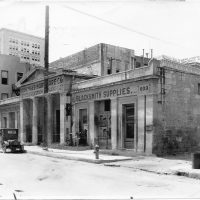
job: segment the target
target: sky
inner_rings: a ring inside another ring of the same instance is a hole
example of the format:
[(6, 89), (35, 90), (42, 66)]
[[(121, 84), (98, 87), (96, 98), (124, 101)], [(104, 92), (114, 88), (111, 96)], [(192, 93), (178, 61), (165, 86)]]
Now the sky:
[(49, 39), (49, 61), (51, 62), (58, 59), (72, 54), (99, 43), (105, 43), (133, 49), (135, 50), (136, 55), (142, 55), (142, 49), (145, 49), (145, 53), (150, 53), (151, 48), (155, 57), (163, 54), (180, 59), (189, 57), (200, 56), (200, 30), (199, 26), (200, 12), (200, 1), (198, 0), (115, 0), (61, 0), (57, 1), (49, 0), (0, 0), (0, 28), (7, 28), (42, 37), (45, 35), (45, 5), (49, 5), (49, 12), (50, 32)]

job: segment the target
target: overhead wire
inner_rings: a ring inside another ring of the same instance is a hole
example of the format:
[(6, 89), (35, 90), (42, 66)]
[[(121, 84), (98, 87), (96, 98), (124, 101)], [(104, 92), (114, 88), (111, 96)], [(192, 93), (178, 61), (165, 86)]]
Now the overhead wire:
[(160, 38), (143, 32), (130, 28), (126, 26), (124, 26), (115, 22), (109, 21), (111, 20), (104, 19), (95, 15), (88, 13), (78, 9), (72, 7), (67, 5), (62, 5), (64, 4), (60, 5), (59, 3), (60, 6), (68, 9), (78, 13), (95, 19), (103, 22), (114, 26), (125, 30), (130, 32), (135, 33), (142, 36), (153, 39), (154, 40), (160, 41), (160, 42), (176, 46), (183, 47), (182, 45), (178, 44), (175, 43), (170, 41), (164, 40)]

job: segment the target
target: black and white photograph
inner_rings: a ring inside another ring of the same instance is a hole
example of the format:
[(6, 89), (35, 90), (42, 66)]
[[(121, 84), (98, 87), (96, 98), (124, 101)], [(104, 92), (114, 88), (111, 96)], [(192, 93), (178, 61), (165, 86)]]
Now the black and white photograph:
[(200, 199), (200, 25), (200, 0), (37, 0), (0, 0), (0, 188), (0, 200), (63, 200), (67, 199), (80, 200), (106, 199), (104, 200), (193, 199)]

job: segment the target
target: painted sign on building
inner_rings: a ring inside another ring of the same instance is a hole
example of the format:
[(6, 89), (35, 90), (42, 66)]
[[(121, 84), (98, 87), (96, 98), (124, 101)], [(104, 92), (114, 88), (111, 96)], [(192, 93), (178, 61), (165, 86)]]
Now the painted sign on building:
[(118, 85), (111, 87), (101, 88), (94, 90), (77, 93), (72, 94), (73, 102), (77, 102), (93, 100), (109, 99), (112, 98), (125, 96), (136, 95), (140, 95), (149, 93), (151, 91), (151, 87), (150, 83), (144, 84), (144, 83), (140, 85), (132, 84), (126, 84)]
[(64, 83), (63, 85), (64, 81), (64, 76), (59, 76), (49, 79), (48, 84), (48, 89), (49, 87), (48, 91), (50, 92), (61, 91), (64, 89)]
[(43, 94), (44, 92), (44, 82), (42, 81), (28, 85), (24, 86), (21, 87), (20, 92), (21, 97), (24, 98), (31, 97)]
[[(20, 90), (20, 94), (22, 98), (29, 98), (35, 96), (41, 95), (44, 94), (44, 81), (40, 81), (40, 82), (33, 83), (28, 85), (22, 86)], [(64, 76), (62, 75), (54, 77), (50, 78), (49, 77), (48, 84), (48, 89), (49, 93), (63, 91), (64, 89)]]

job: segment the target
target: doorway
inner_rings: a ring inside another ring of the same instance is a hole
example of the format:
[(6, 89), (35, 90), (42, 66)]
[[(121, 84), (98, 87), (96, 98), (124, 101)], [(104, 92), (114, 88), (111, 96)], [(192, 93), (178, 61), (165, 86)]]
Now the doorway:
[(53, 143), (59, 143), (60, 141), (60, 110), (56, 110), (56, 117), (55, 115), (56, 119), (56, 129), (54, 133), (53, 131)]
[(88, 129), (88, 122), (87, 109), (80, 109), (79, 112), (79, 139), (80, 137), (79, 144), (82, 145), (87, 145), (87, 141)]
[(135, 104), (127, 104), (123, 106), (124, 118), (124, 147), (128, 149), (133, 149), (134, 147), (135, 131)]

